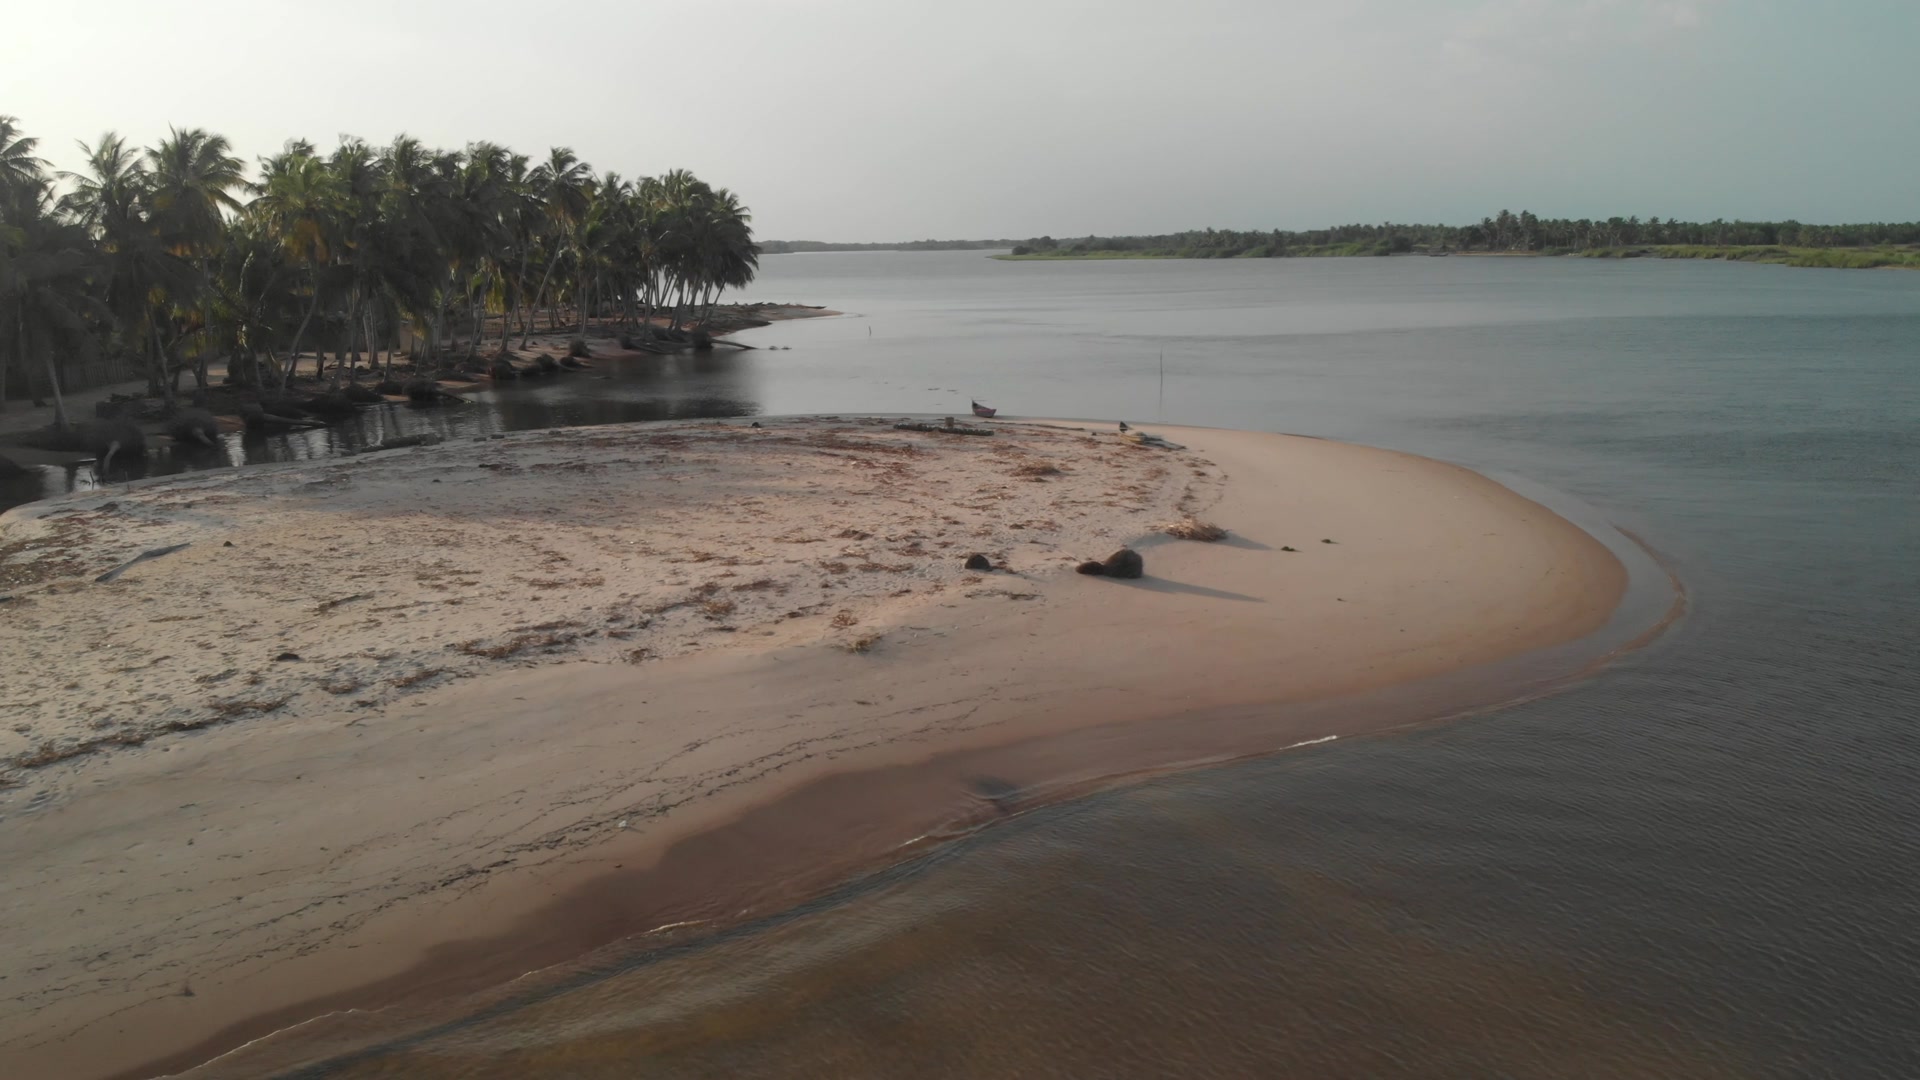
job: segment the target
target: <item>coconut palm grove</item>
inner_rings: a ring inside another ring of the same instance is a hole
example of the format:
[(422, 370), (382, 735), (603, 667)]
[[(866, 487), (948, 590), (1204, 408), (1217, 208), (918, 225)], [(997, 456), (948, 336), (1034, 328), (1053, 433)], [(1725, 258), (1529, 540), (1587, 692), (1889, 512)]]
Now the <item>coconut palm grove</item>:
[(54, 172), (15, 118), (0, 115), (0, 408), (10, 391), (58, 400), (63, 387), (145, 378), (149, 395), (167, 398), (211, 382), (276, 389), (320, 370), (323, 351), (347, 355), (349, 377), (363, 356), (390, 369), (397, 349), (416, 367), (472, 365), (541, 329), (585, 334), (589, 320), (643, 337), (700, 326), (725, 288), (749, 284), (758, 264), (748, 210), (733, 193), (680, 170), (634, 180), (595, 171), (564, 147), (537, 158), (486, 141), (447, 151), (403, 135), (382, 146), (347, 137), (328, 153), (298, 138), (251, 169), (222, 136), (198, 129), (176, 129), (146, 148), (110, 132), (83, 147), (87, 162), (77, 173)]

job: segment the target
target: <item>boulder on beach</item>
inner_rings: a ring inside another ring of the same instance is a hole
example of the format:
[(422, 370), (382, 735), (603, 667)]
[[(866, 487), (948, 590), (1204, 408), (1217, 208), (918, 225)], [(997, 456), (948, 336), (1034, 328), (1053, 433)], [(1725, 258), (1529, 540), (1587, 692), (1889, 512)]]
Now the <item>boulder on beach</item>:
[(1144, 560), (1140, 554), (1129, 548), (1122, 548), (1109, 556), (1102, 563), (1105, 576), (1128, 579), (1137, 579), (1143, 576), (1144, 568)]
[(316, 416), (340, 418), (352, 415), (357, 411), (357, 405), (343, 390), (335, 389), (312, 395), (301, 402), (300, 407), (305, 413)]
[(260, 410), (270, 415), (282, 417), (304, 417), (307, 412), (304, 400), (288, 395), (263, 395), (257, 404)]
[(374, 389), (380, 397), (399, 396), (405, 394), (405, 385), (401, 381), (388, 378), (376, 383)]
[(500, 360), (491, 365), (488, 372), (495, 381), (518, 379), (520, 373), (510, 361)]
[(166, 422), (165, 431), (176, 443), (192, 445), (205, 448), (214, 448), (218, 446), (220, 432), (217, 420), (211, 414), (199, 409), (182, 409)]
[(991, 571), (993, 567), (989, 559), (983, 554), (973, 553), (968, 556), (964, 563), (964, 569), (971, 571)]
[(1137, 579), (1142, 577), (1144, 572), (1144, 560), (1139, 553), (1129, 548), (1121, 548), (1101, 561), (1089, 561), (1079, 564), (1076, 568), (1077, 573), (1095, 576), (1105, 576), (1126, 579)]
[(324, 427), (321, 422), (298, 416), (290, 416), (268, 411), (259, 404), (242, 405), (239, 415), (248, 430), (255, 433)]
[(98, 463), (97, 473), (104, 474), (110, 470), (116, 457), (124, 463), (144, 457), (146, 444), (144, 432), (136, 425), (127, 420), (108, 420), (84, 425), (82, 433), (87, 449), (94, 454)]

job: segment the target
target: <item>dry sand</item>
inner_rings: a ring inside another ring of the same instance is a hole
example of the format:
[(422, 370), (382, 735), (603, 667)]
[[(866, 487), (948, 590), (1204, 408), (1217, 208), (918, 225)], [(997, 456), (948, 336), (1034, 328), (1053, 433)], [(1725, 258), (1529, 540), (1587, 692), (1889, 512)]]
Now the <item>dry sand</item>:
[[(882, 422), (820, 420), (600, 428), (453, 443), (348, 459), (182, 476), (19, 508), (0, 522), (0, 647), (7, 659), (0, 798), (0, 1053), (11, 1076), (103, 1076), (187, 1064), (321, 1011), (468, 990), (677, 918), (720, 921), (783, 904), (931, 831), (992, 815), (993, 782), (1031, 789), (1408, 719), (1313, 712), (1307, 703), (1378, 691), (1584, 637), (1604, 624), (1624, 593), (1626, 571), (1601, 543), (1551, 512), (1468, 470), (1396, 453), (1299, 437), (1155, 428), (1190, 450), (1144, 449), (1078, 430), (1003, 424), (992, 439), (898, 432)], [(1134, 583), (1075, 576), (1069, 568), (1192, 510), (1232, 530), (1226, 543), (1144, 542), (1149, 578)], [(185, 543), (103, 585), (91, 578), (142, 551)], [(1231, 728), (1153, 722), (1241, 710)], [(960, 567), (977, 550), (1008, 569), (977, 575)]]

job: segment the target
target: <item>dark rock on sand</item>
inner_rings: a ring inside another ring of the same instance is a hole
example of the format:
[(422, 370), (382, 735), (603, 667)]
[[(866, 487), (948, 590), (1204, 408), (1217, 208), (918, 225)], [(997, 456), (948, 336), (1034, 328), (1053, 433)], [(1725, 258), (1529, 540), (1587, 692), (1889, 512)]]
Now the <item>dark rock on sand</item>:
[(270, 415), (282, 417), (304, 417), (307, 411), (303, 400), (289, 395), (266, 395), (259, 399), (258, 406), (264, 412)]
[(489, 369), (489, 374), (497, 381), (518, 379), (520, 372), (510, 362), (502, 360), (494, 363)]
[(206, 448), (218, 448), (220, 432), (217, 421), (211, 414), (199, 409), (182, 409), (166, 422), (165, 432), (177, 443)]
[(240, 411), (240, 417), (249, 431), (257, 433), (293, 429), (306, 429), (325, 426), (319, 422), (300, 416), (290, 416), (270, 411), (257, 404), (243, 405)]
[(350, 382), (340, 389), (348, 399), (356, 404), (379, 404), (383, 401), (382, 392), (376, 387), (370, 387), (357, 382)]
[(374, 390), (383, 397), (405, 395), (405, 384), (398, 380), (390, 379), (384, 379), (375, 384)]
[(1104, 565), (1098, 561), (1089, 560), (1076, 565), (1076, 573), (1093, 576), (1102, 576), (1105, 572)]
[(990, 561), (985, 555), (979, 553), (969, 554), (964, 563), (964, 569), (971, 571), (991, 571), (993, 567)]
[(353, 415), (357, 410), (357, 404), (342, 390), (335, 389), (312, 395), (301, 403), (301, 407), (306, 413), (314, 416), (340, 418)]
[(143, 458), (145, 451), (145, 435), (137, 425), (125, 420), (109, 420), (88, 424), (81, 429), (87, 450), (94, 454), (99, 463), (98, 473), (103, 474), (110, 470), (116, 457), (124, 464), (131, 459)]
[(1143, 576), (1144, 562), (1140, 554), (1129, 548), (1122, 548), (1110, 555), (1101, 563), (1104, 576), (1127, 579), (1136, 579)]
[(403, 387), (404, 394), (415, 404), (431, 404), (441, 399), (444, 394), (438, 383), (433, 380), (424, 378), (416, 378), (406, 382)]

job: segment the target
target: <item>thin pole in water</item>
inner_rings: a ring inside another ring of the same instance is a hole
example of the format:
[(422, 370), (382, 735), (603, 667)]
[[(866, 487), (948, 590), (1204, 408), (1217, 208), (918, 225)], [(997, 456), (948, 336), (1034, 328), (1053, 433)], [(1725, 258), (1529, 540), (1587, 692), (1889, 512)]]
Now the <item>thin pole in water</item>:
[(1164, 423), (1164, 352), (1159, 353), (1159, 408), (1155, 418)]

